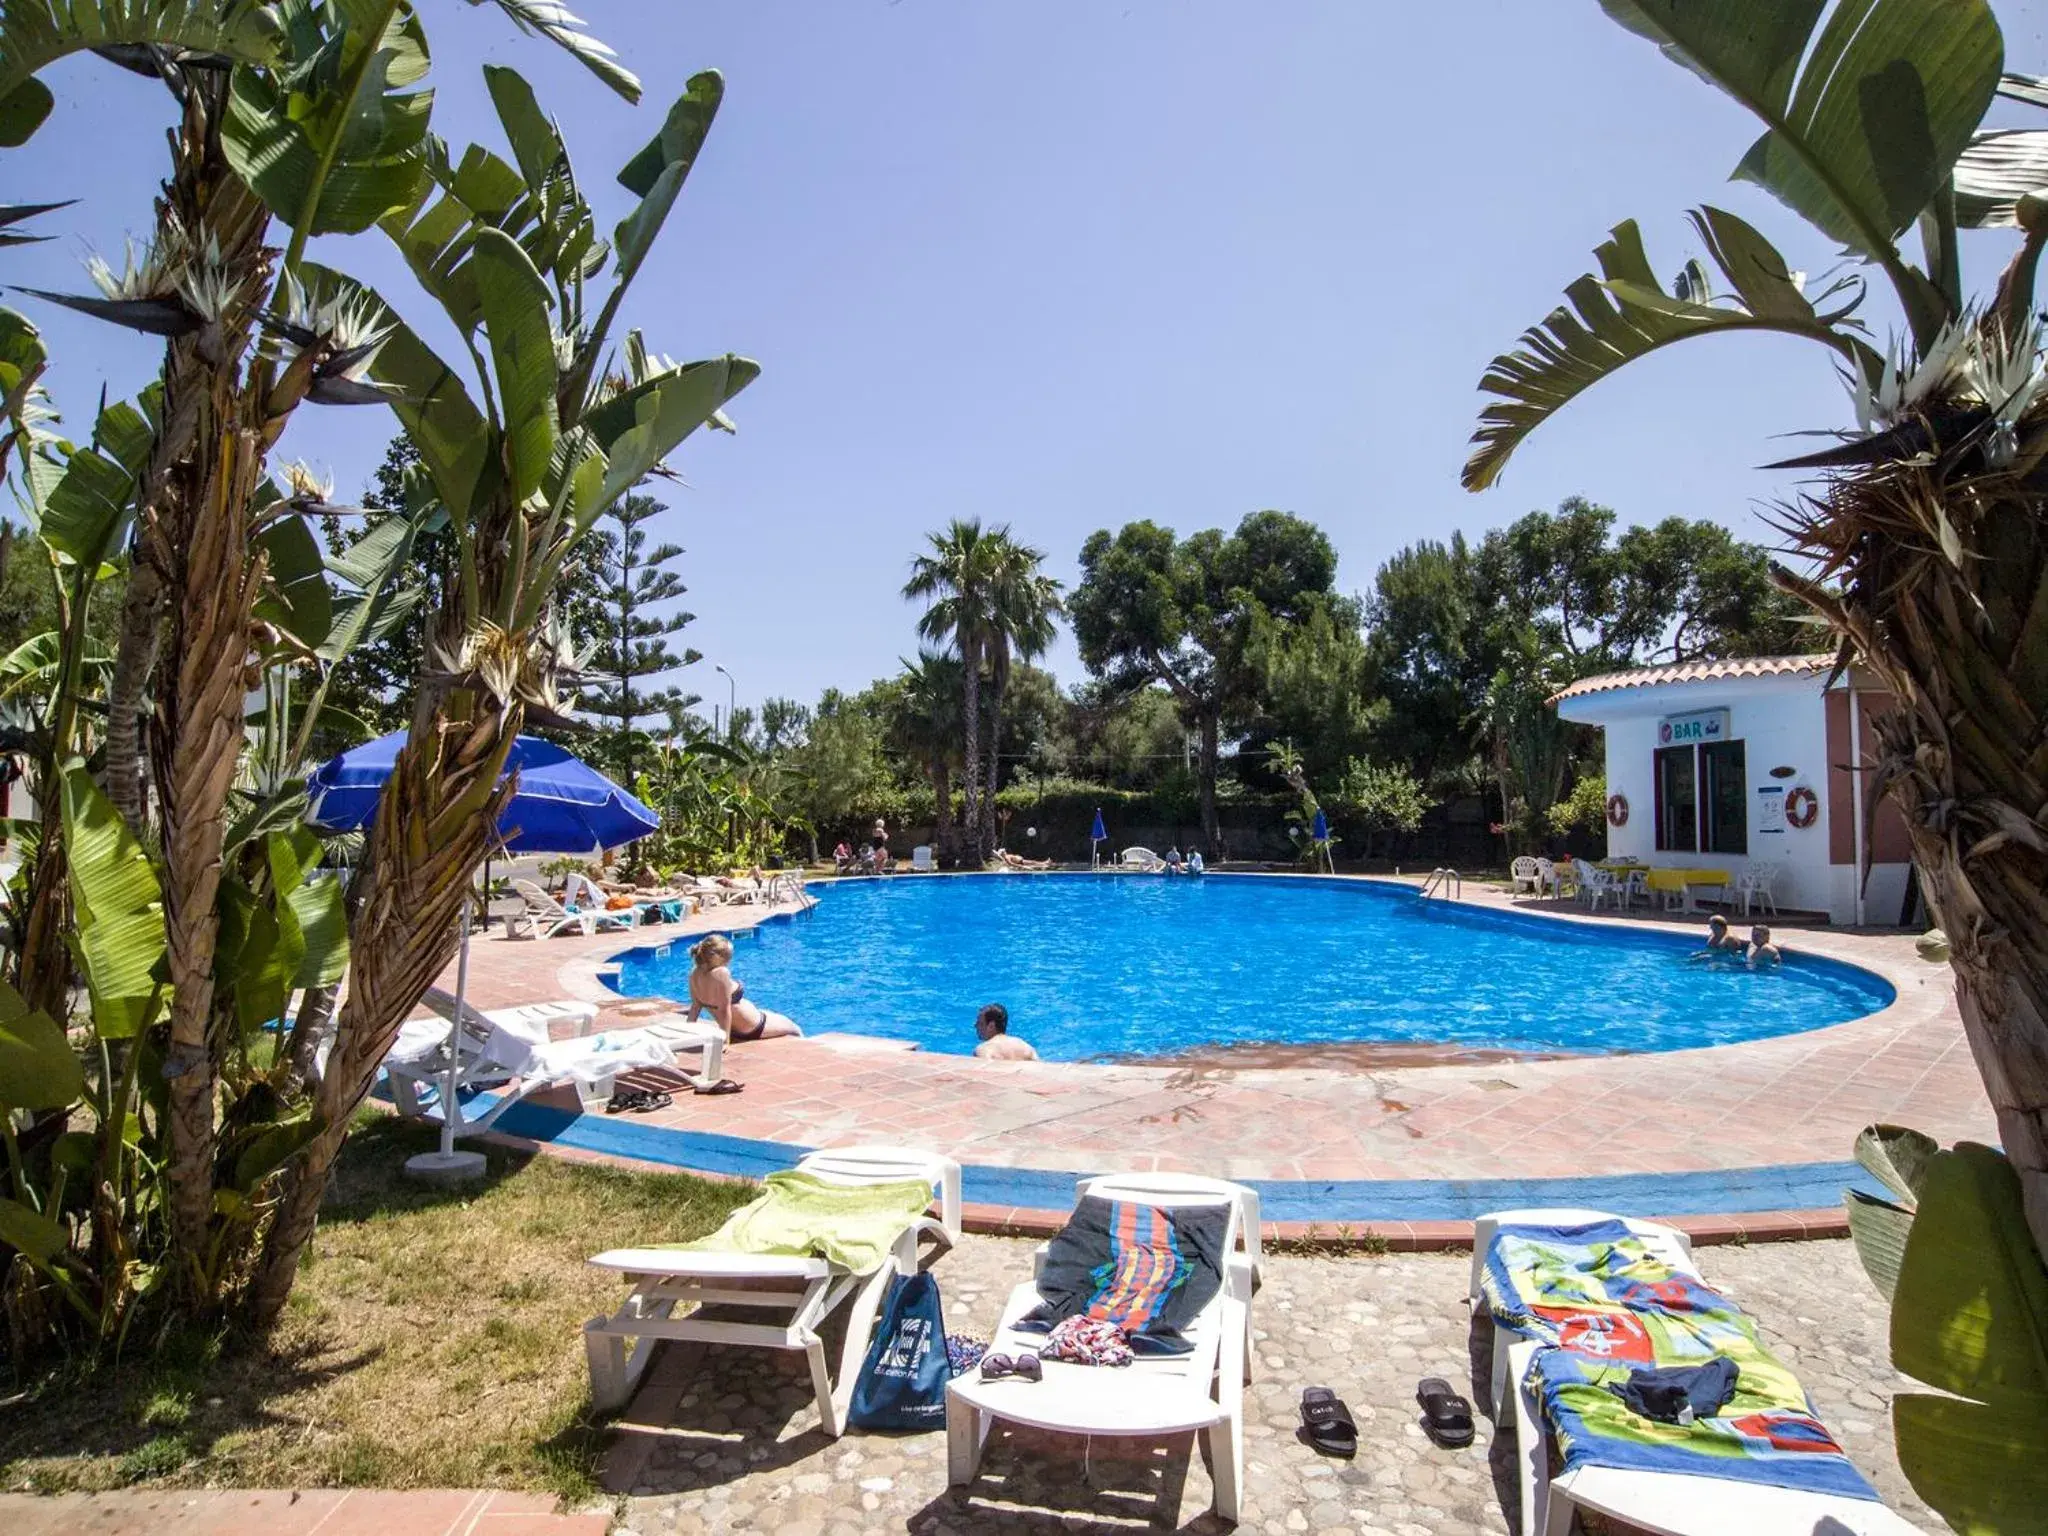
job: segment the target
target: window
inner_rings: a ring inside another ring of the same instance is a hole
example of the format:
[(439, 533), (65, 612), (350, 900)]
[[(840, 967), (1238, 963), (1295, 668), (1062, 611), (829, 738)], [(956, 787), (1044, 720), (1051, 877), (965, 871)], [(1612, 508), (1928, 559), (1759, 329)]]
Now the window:
[(1696, 748), (1688, 745), (1659, 749), (1656, 754), (1656, 846), (1659, 851), (1693, 852), (1697, 850)]
[(1747, 791), (1745, 742), (1737, 740), (1662, 748), (1655, 753), (1656, 812), (1656, 849), (1661, 852), (1747, 854)]
[(1746, 807), (1747, 799), (1745, 744), (1741, 739), (1699, 746), (1699, 776), (1702, 784), (1700, 851), (1731, 855), (1747, 855)]

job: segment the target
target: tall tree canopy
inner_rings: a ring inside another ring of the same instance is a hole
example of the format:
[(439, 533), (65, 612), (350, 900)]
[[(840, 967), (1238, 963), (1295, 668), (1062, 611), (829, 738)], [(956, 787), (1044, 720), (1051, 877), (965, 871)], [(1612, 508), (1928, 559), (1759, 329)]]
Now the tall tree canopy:
[(684, 553), (678, 545), (664, 542), (649, 550), (647, 524), (667, 509), (645, 494), (628, 494), (608, 509), (594, 539), (590, 564), (597, 587), (597, 601), (591, 604), (595, 646), (584, 672), (595, 688), (584, 697), (582, 708), (606, 723), (613, 761), (628, 776), (634, 768), (633, 742), (641, 721), (689, 709), (699, 698), (659, 680), (702, 659), (693, 648), (678, 654), (667, 643), (694, 620), (694, 615), (673, 606), (688, 590), (672, 566)]

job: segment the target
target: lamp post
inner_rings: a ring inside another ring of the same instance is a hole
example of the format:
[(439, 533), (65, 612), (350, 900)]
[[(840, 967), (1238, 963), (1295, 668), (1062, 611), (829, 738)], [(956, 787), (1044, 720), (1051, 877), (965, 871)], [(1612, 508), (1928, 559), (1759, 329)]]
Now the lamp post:
[(736, 681), (733, 676), (723, 664), (715, 664), (714, 671), (726, 677), (729, 685), (729, 700), (727, 714), (727, 734), (730, 739), (736, 739)]

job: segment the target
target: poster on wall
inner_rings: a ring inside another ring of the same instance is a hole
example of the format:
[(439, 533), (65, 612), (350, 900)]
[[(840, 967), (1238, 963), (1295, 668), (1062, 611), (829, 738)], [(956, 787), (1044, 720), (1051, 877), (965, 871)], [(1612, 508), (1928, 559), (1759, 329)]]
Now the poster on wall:
[(1781, 785), (1757, 787), (1756, 823), (1755, 830), (1760, 834), (1784, 834), (1786, 830), (1785, 807), (1785, 788)]

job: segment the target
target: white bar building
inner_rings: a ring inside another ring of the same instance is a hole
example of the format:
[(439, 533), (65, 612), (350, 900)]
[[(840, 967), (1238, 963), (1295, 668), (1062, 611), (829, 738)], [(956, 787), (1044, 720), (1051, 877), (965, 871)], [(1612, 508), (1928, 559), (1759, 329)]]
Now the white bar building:
[(1891, 804), (1880, 805), (1871, 831), (1870, 880), (1859, 893), (1868, 775), (1851, 771), (1851, 762), (1874, 762), (1873, 718), (1891, 708), (1892, 697), (1856, 671), (1828, 686), (1832, 657), (1805, 655), (1686, 663), (1588, 677), (1568, 686), (1551, 701), (1565, 719), (1602, 728), (1605, 740), (1608, 854), (1656, 865), (1726, 869), (1735, 877), (1754, 862), (1776, 865), (1775, 900), (1782, 908), (1824, 913), (1837, 924), (1901, 925), (1911, 863), (1904, 825)]

